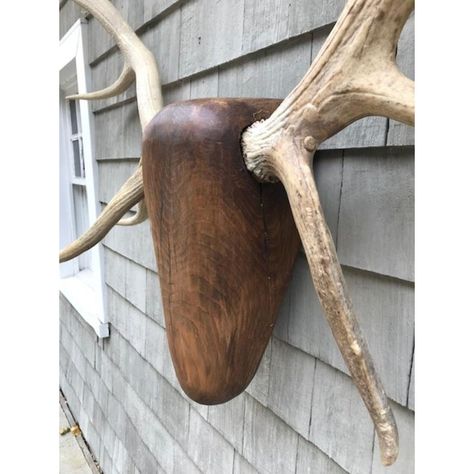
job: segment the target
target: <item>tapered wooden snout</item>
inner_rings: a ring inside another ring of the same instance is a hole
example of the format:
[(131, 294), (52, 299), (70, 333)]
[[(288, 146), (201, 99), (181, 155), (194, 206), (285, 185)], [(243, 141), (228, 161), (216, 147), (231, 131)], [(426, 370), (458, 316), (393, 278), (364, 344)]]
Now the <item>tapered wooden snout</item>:
[(177, 103), (164, 108), (145, 129), (143, 146), (144, 190), (150, 220), (162, 294), (169, 346), (178, 378), (185, 392), (195, 401), (206, 404), (222, 403), (241, 393), (252, 380), (268, 342), (289, 280), (300, 242), (283, 185), (259, 184), (246, 169), (240, 147), (240, 140), (243, 129), (257, 120), (267, 118), (279, 104), (278, 100), (254, 99), (210, 99)]

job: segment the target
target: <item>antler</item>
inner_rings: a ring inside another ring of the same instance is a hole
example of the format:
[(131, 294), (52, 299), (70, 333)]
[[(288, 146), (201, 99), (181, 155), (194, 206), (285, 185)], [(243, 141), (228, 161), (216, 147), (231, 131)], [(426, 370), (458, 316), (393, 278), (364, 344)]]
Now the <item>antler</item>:
[(413, 0), (350, 0), (314, 62), (302, 80), (267, 120), (255, 123), (246, 130), (241, 138), (246, 166), (260, 181), (281, 181), (287, 192), (293, 215), (303, 243), (315, 287), (333, 334), (354, 381), (373, 420), (379, 439), (382, 461), (386, 465), (393, 464), (398, 454), (398, 432), (392, 413), (352, 307), (331, 235), (325, 221), (315, 184), (312, 165), (313, 155), (319, 144), (357, 119), (370, 115), (380, 115), (414, 125), (414, 83), (400, 73), (395, 63), (396, 47), (401, 30), (414, 6)]
[[(89, 100), (107, 98), (119, 94), (128, 88), (136, 78), (136, 92), (139, 114), (142, 130), (163, 106), (160, 80), (157, 66), (154, 56), (143, 44), (132, 29), (123, 19), (115, 7), (108, 0), (74, 0), (77, 4), (86, 9), (112, 34), (124, 56), (124, 67), (118, 79), (111, 85), (99, 91), (71, 96), (67, 98)], [(60, 262), (64, 262), (81, 254), (99, 242), (115, 224), (124, 225), (135, 225), (147, 219), (147, 211), (144, 201), (141, 158), (136, 172), (131, 176), (107, 205), (94, 223), (86, 232), (60, 252)], [(126, 212), (138, 202), (139, 206), (137, 213), (130, 218), (120, 219)]]

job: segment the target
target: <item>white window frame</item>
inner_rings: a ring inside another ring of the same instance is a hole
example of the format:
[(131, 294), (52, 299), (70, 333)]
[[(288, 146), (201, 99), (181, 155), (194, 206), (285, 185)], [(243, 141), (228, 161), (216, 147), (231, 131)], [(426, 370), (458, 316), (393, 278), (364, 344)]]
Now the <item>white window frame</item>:
[[(109, 337), (109, 322), (106, 310), (104, 273), (103, 268), (103, 247), (99, 244), (90, 249), (90, 267), (79, 272), (77, 258), (65, 263), (60, 264), (60, 279), (59, 288), (61, 293), (66, 297), (87, 323), (91, 325), (99, 338)], [(85, 20), (78, 20), (60, 40), (59, 57), (59, 73), (67, 68), (75, 67), (78, 94), (87, 92), (90, 81), (90, 70), (85, 58), (86, 36)], [(85, 171), (85, 182), (87, 193), (87, 202), (89, 225), (95, 221), (100, 212), (100, 207), (97, 191), (98, 174), (97, 163), (93, 155), (93, 140), (91, 132), (92, 115), (88, 102), (83, 100), (78, 101)], [(68, 154), (70, 148), (69, 139), (62, 134), (61, 141), (60, 172), (60, 245), (62, 246), (74, 240), (74, 216), (72, 190), (73, 177)], [(63, 103), (60, 107), (62, 126), (67, 127), (69, 110)]]

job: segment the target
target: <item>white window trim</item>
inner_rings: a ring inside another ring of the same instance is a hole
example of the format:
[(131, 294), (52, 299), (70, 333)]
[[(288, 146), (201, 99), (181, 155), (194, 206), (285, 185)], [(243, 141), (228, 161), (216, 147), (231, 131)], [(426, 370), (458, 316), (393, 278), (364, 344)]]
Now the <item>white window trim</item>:
[[(100, 339), (109, 336), (109, 322), (106, 310), (105, 291), (105, 283), (103, 275), (103, 253), (101, 245), (97, 245), (90, 250), (91, 258), (90, 268), (79, 272), (76, 258), (60, 265), (60, 291), (81, 315), (87, 323), (91, 325)], [(88, 87), (90, 72), (89, 67), (85, 59), (85, 20), (78, 20), (60, 40), (59, 63), (59, 72), (74, 60), (77, 79), (78, 94), (88, 92)], [(96, 184), (98, 175), (97, 164), (94, 158), (91, 131), (92, 115), (87, 101), (79, 100), (79, 112), (82, 130), (82, 143), (86, 178), (89, 224), (93, 223), (99, 214), (100, 210)], [(68, 204), (62, 206), (60, 218), (61, 233), (69, 243), (74, 239), (73, 228), (74, 230), (72, 198), (69, 186), (61, 186), (61, 201)], [(62, 166), (60, 179), (70, 183), (72, 178), (68, 166)]]

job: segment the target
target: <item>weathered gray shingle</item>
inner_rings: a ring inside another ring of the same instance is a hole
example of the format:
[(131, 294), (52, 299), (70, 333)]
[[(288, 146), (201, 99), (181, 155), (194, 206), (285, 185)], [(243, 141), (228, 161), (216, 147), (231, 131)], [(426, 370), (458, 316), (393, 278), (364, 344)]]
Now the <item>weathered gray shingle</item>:
[[(121, 73), (123, 68), (124, 60), (122, 53), (117, 49), (101, 61), (93, 65), (90, 69), (90, 74), (91, 80), (88, 89), (91, 91), (97, 91), (105, 88), (114, 83)], [(123, 102), (136, 96), (135, 84), (132, 84), (127, 90), (116, 96), (110, 98), (90, 101), (89, 103), (92, 111), (98, 111), (106, 107)]]
[(256, 373), (246, 390), (253, 398), (259, 401), (263, 405), (267, 407), (269, 390), (270, 370), (270, 364), (272, 345), (272, 338), (268, 344), (266, 349), (263, 355)]
[(61, 8), (59, 16), (59, 36), (61, 39), (64, 35), (78, 19), (82, 16), (82, 12), (79, 6), (71, 0), (67, 0)]
[[(91, 62), (103, 54), (116, 44), (113, 38), (96, 19), (92, 17), (89, 24), (89, 57)], [(113, 2), (118, 11), (132, 28), (136, 29), (143, 23), (144, 17), (144, 0), (122, 0), (118, 2)]]
[(204, 98), (208, 98), (217, 97), (218, 93), (218, 74), (217, 70), (214, 70), (209, 73), (201, 75), (193, 78), (190, 85), (190, 99)]
[(254, 400), (252, 397), (246, 396), (243, 454), (244, 456), (258, 471), (268, 474), (294, 472), (296, 464), (297, 434), (270, 411)]
[(181, 78), (222, 63), (240, 55), (242, 40), (243, 16), (243, 0), (238, 0), (231, 2), (224, 2), (216, 0), (191, 0), (184, 3), (181, 13), (181, 41), (179, 59), (179, 74)]
[(251, 0), (245, 0), (244, 30), (243, 34), (242, 53), (246, 53), (270, 46), (283, 40), (317, 29), (334, 22), (342, 10), (344, 4), (344, 0), (303, 0), (296, 2), (266, 0), (255, 2)]
[(245, 396), (242, 394), (226, 403), (212, 406), (209, 407), (207, 418), (208, 422), (223, 435), (225, 439), (229, 441), (237, 450), (238, 452), (242, 452), (243, 431), (244, 421), (244, 416)]
[[(413, 345), (414, 317), (414, 291), (411, 284), (385, 278), (348, 268), (343, 268), (349, 294), (353, 302), (354, 310), (368, 343), (369, 348), (388, 395), (403, 405), (406, 401)], [(316, 294), (304, 255), (298, 258), (289, 292), (288, 342), (302, 350), (347, 373), (348, 371), (332, 335)]]
[(151, 318), (157, 323), (164, 328), (165, 327), (164, 312), (160, 287), (160, 284), (158, 276), (155, 272), (147, 269), (146, 272), (146, 308), (145, 312), (147, 316)]
[[(400, 69), (405, 75), (411, 79), (414, 79), (415, 72), (414, 63), (414, 28), (415, 14), (412, 13), (407, 22), (401, 34), (398, 45), (396, 61)], [(390, 119), (387, 141), (387, 145), (414, 145), (414, 127), (409, 126)]]
[(343, 264), (410, 281), (414, 280), (414, 162), (412, 149), (364, 149), (344, 152), (344, 160), (343, 181), (338, 231), (338, 242), (337, 251), (340, 260)]
[(136, 348), (137, 352), (143, 355), (145, 354), (146, 318), (143, 317), (141, 312), (117, 293), (110, 289), (107, 294), (109, 305), (109, 312), (111, 324), (122, 334), (126, 335), (132, 346)]
[(140, 265), (132, 261), (127, 259), (126, 263), (125, 294), (126, 299), (132, 303), (136, 308), (145, 313), (146, 307), (146, 269)]
[(233, 467), (234, 450), (232, 446), (195, 411), (191, 409), (190, 418), (190, 425), (187, 452), (202, 472), (213, 474), (221, 474), (232, 473)]
[(264, 54), (262, 53), (255, 57), (245, 58), (240, 61), (230, 64), (226, 67), (219, 68), (219, 84), (218, 91), (220, 97), (253, 97), (284, 98), (302, 78), (310, 63), (311, 51), (311, 38), (308, 36), (299, 41), (293, 41), (286, 45), (277, 48), (273, 48)]
[(142, 132), (138, 114), (138, 110), (136, 101), (132, 101), (113, 108), (103, 110), (94, 114), (95, 156), (97, 160), (108, 159), (139, 158), (141, 153), (141, 140)]
[(311, 406), (315, 366), (315, 359), (303, 352), (275, 338), (272, 343), (270, 371), (270, 385), (268, 401), (268, 407), (291, 427), (303, 436), (308, 437), (311, 410)]
[(150, 269), (156, 272), (157, 268), (149, 221), (131, 227), (127, 226), (116, 226), (112, 228), (103, 241), (107, 247), (148, 269)]
[(253, 468), (253, 466), (240, 455), (236, 452), (235, 451), (234, 462), (234, 467), (233, 474), (258, 474), (258, 471)]
[(296, 472), (299, 474), (311, 474), (315, 473), (328, 474), (345, 474), (346, 472), (335, 462), (314, 445), (303, 438), (299, 436), (298, 443), (298, 451)]
[(323, 363), (318, 361), (315, 376), (311, 426), (309, 440), (351, 474), (365, 474), (370, 472), (372, 460), (372, 446), (374, 434), (374, 428), (366, 408), (357, 390), (349, 377), (335, 369)]

